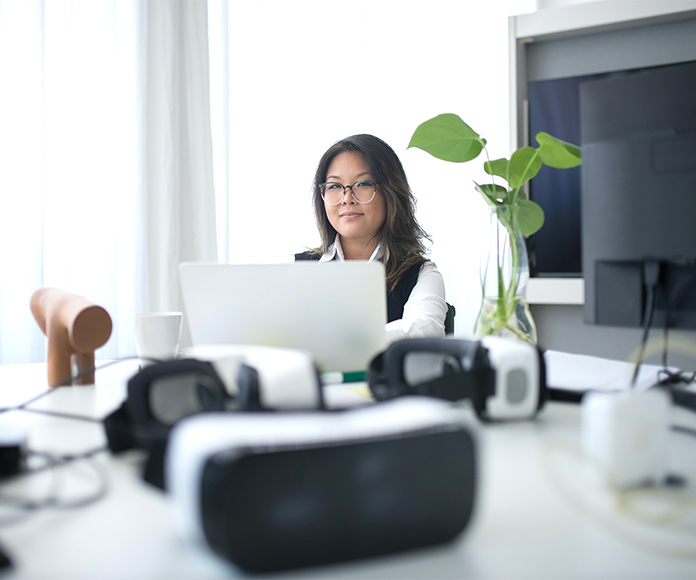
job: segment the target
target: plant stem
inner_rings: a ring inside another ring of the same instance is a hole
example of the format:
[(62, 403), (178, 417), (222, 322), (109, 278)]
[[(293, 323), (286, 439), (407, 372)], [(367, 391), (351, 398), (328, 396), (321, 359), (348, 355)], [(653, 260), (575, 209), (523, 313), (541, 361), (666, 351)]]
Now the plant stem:
[(520, 340), (526, 342), (532, 343), (528, 335), (527, 335), (518, 329), (506, 323), (504, 328), (506, 328), (510, 331)]
[[(502, 324), (509, 328), (508, 321), (513, 314), (516, 307), (515, 297), (519, 280), (519, 250), (517, 237), (519, 232), (518, 220), (516, 215), (517, 209), (514, 205), (513, 206), (500, 207), (495, 210), (496, 224), (496, 256), (497, 276), (498, 296), (495, 307), (496, 317)], [(504, 234), (501, 228), (504, 228), (507, 234), (506, 241), (509, 245), (511, 264), (509, 284), (505, 284), (505, 270), (506, 244), (502, 243), (501, 238)], [(509, 215), (505, 215), (505, 211), (509, 211)]]
[(511, 226), (508, 232), (508, 236), (510, 243), (510, 248), (512, 261), (512, 265), (509, 289), (507, 297), (508, 301), (512, 301), (516, 293), (519, 274), (518, 270), (519, 264), (519, 260), (517, 238), (517, 231), (519, 228), (516, 213), (517, 209), (516, 207), (512, 209), (511, 222)]

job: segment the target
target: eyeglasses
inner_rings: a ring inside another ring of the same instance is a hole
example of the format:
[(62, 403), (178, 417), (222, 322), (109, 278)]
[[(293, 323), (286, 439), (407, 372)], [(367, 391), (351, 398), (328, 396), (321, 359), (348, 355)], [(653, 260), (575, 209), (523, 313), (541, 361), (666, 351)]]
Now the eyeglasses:
[(345, 186), (337, 182), (327, 182), (320, 185), (322, 197), (326, 204), (331, 205), (336, 205), (342, 202), (346, 194), (346, 190), (350, 189), (352, 197), (357, 203), (364, 204), (371, 202), (374, 198), (376, 194), (376, 188), (377, 182), (370, 180), (360, 180), (350, 185)]

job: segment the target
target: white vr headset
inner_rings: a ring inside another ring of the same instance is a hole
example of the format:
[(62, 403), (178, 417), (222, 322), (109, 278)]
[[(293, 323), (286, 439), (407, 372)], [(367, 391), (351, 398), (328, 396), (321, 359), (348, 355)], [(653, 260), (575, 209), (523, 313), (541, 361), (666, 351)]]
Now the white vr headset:
[(302, 350), (258, 346), (211, 346), (192, 349), (188, 354), (198, 358), (174, 359), (146, 366), (128, 381), (127, 398), (119, 408), (105, 418), (104, 425), (110, 450), (116, 454), (136, 447), (148, 451), (143, 474), (145, 480), (158, 487), (164, 487), (163, 454), (169, 432), (177, 422), (192, 415), (211, 412), (296, 410), (316, 410), (324, 407), (321, 381), (312, 357)]
[(186, 354), (197, 359), (210, 362), (224, 384), (228, 393), (238, 399), (238, 407), (243, 410), (306, 410), (324, 408), (324, 403), (321, 379), (313, 358), (308, 352), (301, 350), (267, 346), (245, 345), (209, 345), (192, 347)]
[(404, 339), (393, 343), (372, 361), (369, 370), (369, 387), (376, 400), (383, 401), (406, 395), (430, 396), (451, 401), (471, 400), (479, 417), (485, 420), (531, 419), (541, 410), (548, 396), (543, 355), (535, 345), (493, 336), (487, 336), (478, 341), (449, 338)]
[(261, 572), (309, 566), (406, 550), (453, 540), (467, 525), (474, 505), (477, 464), (474, 440), (466, 419), (466, 413), (445, 402), (423, 397), (413, 397), (383, 404), (333, 412), (263, 413), (211, 413), (188, 417), (173, 427), (166, 452), (166, 479), (178, 529), (186, 537), (206, 542), (217, 554), (248, 571)]

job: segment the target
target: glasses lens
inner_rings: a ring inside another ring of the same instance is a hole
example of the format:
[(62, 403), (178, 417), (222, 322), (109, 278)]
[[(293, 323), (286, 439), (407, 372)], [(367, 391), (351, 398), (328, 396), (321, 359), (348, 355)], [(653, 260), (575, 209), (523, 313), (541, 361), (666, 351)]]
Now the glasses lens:
[(375, 186), (374, 182), (370, 181), (359, 181), (354, 184), (352, 188), (353, 194), (356, 200), (360, 203), (368, 203), (374, 198), (375, 194)]
[(221, 409), (221, 395), (217, 384), (209, 377), (203, 374), (195, 372), (189, 372), (160, 377), (152, 382), (149, 391), (149, 404), (152, 415), (155, 420), (166, 425), (172, 425), (184, 417), (205, 411)]
[(322, 196), (326, 203), (330, 205), (334, 205), (339, 204), (343, 196), (344, 190), (343, 185), (339, 183), (333, 182), (328, 182), (323, 185), (322, 191)]

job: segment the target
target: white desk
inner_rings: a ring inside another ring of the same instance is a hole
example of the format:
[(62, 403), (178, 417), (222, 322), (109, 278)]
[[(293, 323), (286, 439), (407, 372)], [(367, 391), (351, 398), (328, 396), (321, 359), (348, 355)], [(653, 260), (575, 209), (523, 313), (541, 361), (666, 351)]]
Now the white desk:
[[(587, 476), (577, 455), (580, 433), (579, 406), (552, 402), (535, 421), (479, 426), (480, 483), (474, 518), (465, 533), (452, 544), (375, 559), (274, 575), (289, 578), (661, 578), (696, 578), (696, 507), (692, 501), (686, 518), (677, 527), (646, 525), (619, 511), (597, 481)], [(13, 569), (0, 574), (0, 578), (150, 578), (224, 578), (244, 576), (243, 572), (212, 554), (205, 546), (187, 544), (176, 535), (167, 496), (139, 479), (140, 454), (134, 451), (114, 458), (104, 451), (95, 459), (108, 476), (109, 488), (106, 497), (88, 507), (65, 511), (45, 509), (14, 525), (0, 527), (0, 542), (15, 564)], [(103, 429), (99, 424), (20, 411), (0, 413), (0, 425), (22, 426), (28, 433), (31, 449), (64, 453), (85, 451), (106, 444)], [(130, 363), (97, 372), (97, 385), (60, 388), (30, 406), (34, 409), (76, 413), (99, 419), (116, 407), (125, 396), (125, 377), (136, 368)], [(45, 389), (44, 365), (0, 366), (0, 406), (17, 405)], [(696, 497), (696, 438), (673, 432), (669, 460), (673, 472), (688, 477), (690, 497)], [(83, 463), (67, 468), (65, 494), (84, 493), (97, 484), (94, 476)], [(43, 494), (49, 476), (42, 474), (0, 484), (0, 494)], [(695, 427), (695, 414), (678, 410), (674, 422)]]

